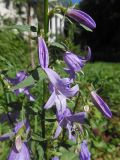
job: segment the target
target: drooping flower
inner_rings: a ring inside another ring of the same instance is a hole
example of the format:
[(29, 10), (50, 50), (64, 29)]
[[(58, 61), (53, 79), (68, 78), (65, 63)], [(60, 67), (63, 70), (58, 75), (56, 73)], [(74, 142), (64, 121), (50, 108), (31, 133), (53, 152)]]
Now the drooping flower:
[(101, 113), (107, 117), (107, 118), (111, 118), (112, 116), (112, 114), (108, 106), (102, 99), (95, 91), (91, 91), (91, 95), (93, 104), (101, 111), (99, 112), (103, 112)]
[(1, 136), (0, 137), (0, 141), (2, 141), (12, 138), (14, 135), (15, 137), (15, 143), (9, 155), (8, 160), (30, 160), (30, 154), (27, 147), (26, 142), (21, 139), (24, 138), (24, 134), (28, 135), (27, 134), (29, 133), (30, 129), (30, 127), (28, 122), (25, 118), (25, 120), (16, 124), (12, 132), (11, 133), (7, 133)]
[[(18, 84), (28, 77), (28, 75), (29, 74), (25, 73), (25, 71), (21, 71), (17, 73), (15, 78), (11, 78), (7, 77), (6, 80), (10, 83), (14, 85), (17, 85)], [(31, 95), (29, 91), (32, 86), (27, 86), (29, 87), (21, 88), (14, 90), (14, 93), (17, 95), (21, 93), (23, 93), (27, 96), (30, 101), (34, 101), (35, 100), (33, 96)]]
[(87, 143), (86, 140), (83, 140), (82, 144), (81, 142), (81, 147), (79, 155), (80, 159), (81, 160), (90, 160), (91, 158), (90, 159), (91, 154), (88, 149)]
[(58, 110), (62, 110), (63, 112), (66, 107), (66, 99), (72, 97), (78, 92), (79, 88), (78, 84), (77, 86), (76, 84), (75, 86), (71, 88), (70, 85), (72, 82), (69, 78), (65, 78), (61, 79), (59, 75), (56, 72), (49, 68), (48, 68), (44, 70), (46, 71), (44, 72), (46, 72), (51, 83), (52, 89), (52, 93), (50, 97), (44, 107), (45, 109), (49, 109), (50, 108), (54, 105), (56, 105), (57, 109)]
[(42, 68), (45, 69), (43, 68), (48, 68), (49, 62), (49, 56), (48, 49), (44, 40), (42, 37), (38, 37), (38, 43), (39, 57), (39, 62)]
[(64, 60), (68, 67), (68, 69), (65, 69), (67, 73), (68, 73), (72, 76), (69, 77), (73, 77), (74, 80), (75, 76), (75, 72), (77, 72), (81, 71), (82, 67), (83, 68), (87, 61), (89, 61), (91, 57), (91, 51), (90, 47), (87, 47), (88, 53), (85, 57), (82, 57), (78, 55), (73, 54), (75, 53), (69, 52), (67, 51), (64, 55)]
[(96, 28), (96, 24), (94, 20), (86, 13), (80, 10), (75, 9), (71, 8), (70, 7), (67, 11), (66, 15), (72, 19), (85, 26), (89, 28), (89, 29), (93, 29)]
[(58, 127), (57, 127), (54, 138), (57, 138), (60, 134), (62, 130), (63, 127), (67, 129), (68, 130), (69, 138), (70, 139), (72, 139), (72, 134), (71, 132), (73, 127), (73, 123), (76, 122), (82, 124), (84, 121), (86, 117), (86, 113), (84, 112), (77, 113), (73, 114), (72, 113), (70, 110), (71, 109), (66, 108), (63, 113), (57, 112)]

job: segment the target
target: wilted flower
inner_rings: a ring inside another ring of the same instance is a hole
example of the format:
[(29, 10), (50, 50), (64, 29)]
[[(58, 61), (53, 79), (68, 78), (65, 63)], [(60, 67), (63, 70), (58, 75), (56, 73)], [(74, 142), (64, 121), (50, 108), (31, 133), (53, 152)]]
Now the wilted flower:
[(92, 91), (91, 94), (92, 100), (94, 104), (103, 114), (104, 115), (109, 118), (113, 117), (112, 116), (112, 114), (108, 106), (102, 99), (95, 91)]
[(48, 68), (49, 62), (49, 58), (48, 49), (44, 40), (42, 37), (38, 37), (38, 43), (39, 57), (39, 62), (42, 68), (45, 69), (43, 68)]
[(88, 54), (84, 57), (78, 56), (80, 55), (75, 55), (74, 53), (70, 52), (67, 51), (64, 55), (64, 60), (68, 67), (69, 68), (65, 71), (68, 72), (71, 76), (71, 78), (72, 76), (74, 80), (75, 76), (75, 72), (77, 72), (81, 71), (81, 70), (84, 66), (86, 62), (90, 60), (91, 56), (91, 51), (90, 47), (87, 47), (88, 51)]
[(63, 113), (59, 112), (57, 112), (58, 126), (56, 130), (54, 138), (57, 138), (61, 132), (63, 127), (67, 129), (69, 134), (69, 139), (72, 139), (72, 135), (71, 133), (73, 126), (73, 124), (74, 122), (83, 123), (86, 117), (86, 113), (84, 112), (77, 113), (73, 114), (72, 113), (70, 110), (71, 109), (66, 108), (64, 112)]
[[(17, 85), (18, 84), (28, 77), (28, 75), (29, 74), (25, 73), (25, 71), (21, 71), (17, 73), (15, 78), (8, 78), (7, 76), (6, 80), (10, 83), (14, 85)], [(23, 93), (27, 96), (30, 101), (34, 101), (35, 100), (33, 96), (31, 95), (29, 91), (32, 86), (28, 86), (28, 87), (21, 88), (14, 90), (14, 93), (17, 95), (21, 93)]]
[(86, 140), (83, 140), (82, 144), (81, 142), (81, 147), (79, 157), (80, 155), (80, 160), (90, 160), (90, 156), (91, 156), (90, 152), (89, 152)]
[(75, 87), (70, 88), (70, 85), (72, 81), (68, 78), (65, 78), (61, 79), (59, 75), (54, 71), (51, 69), (47, 68), (46, 70), (45, 68), (45, 72), (46, 72), (51, 83), (52, 89), (52, 94), (49, 99), (45, 105), (44, 109), (45, 108), (48, 109), (52, 107), (52, 106), (56, 104), (57, 109), (60, 110), (64, 110), (66, 107), (66, 98), (72, 97), (78, 92), (79, 88), (79, 86), (77, 85), (73, 86)]
[(67, 11), (66, 15), (79, 23), (89, 28), (89, 29), (93, 29), (96, 28), (96, 24), (94, 20), (87, 14), (84, 12), (83, 11), (71, 8), (70, 7)]

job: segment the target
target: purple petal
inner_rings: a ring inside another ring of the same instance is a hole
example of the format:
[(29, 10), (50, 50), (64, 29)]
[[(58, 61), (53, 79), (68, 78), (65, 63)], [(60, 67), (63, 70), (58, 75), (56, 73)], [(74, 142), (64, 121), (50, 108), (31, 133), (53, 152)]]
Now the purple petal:
[(39, 56), (39, 62), (42, 68), (45, 69), (43, 68), (48, 68), (49, 62), (49, 56), (47, 47), (45, 42), (43, 38), (42, 37), (38, 37), (38, 42)]
[(73, 79), (74, 80), (76, 76), (75, 73), (75, 71), (71, 69), (67, 68), (64, 68), (65, 72), (70, 75), (70, 79)]
[(81, 147), (79, 157), (80, 155), (80, 160), (90, 160), (91, 158), (90, 157), (91, 155), (88, 149), (86, 140), (83, 140), (82, 144), (81, 142)]
[(69, 139), (72, 140), (72, 136), (71, 132), (72, 128), (71, 124), (67, 123), (67, 126), (66, 127), (68, 130)]
[(14, 129), (15, 133), (18, 133), (20, 129), (25, 127), (26, 131), (26, 133), (29, 133), (30, 129), (30, 126), (27, 120), (25, 119), (21, 122), (17, 123)]
[(51, 159), (53, 160), (59, 160), (59, 157), (56, 156)]
[(13, 147), (8, 158), (8, 160), (30, 160), (30, 154), (27, 147), (25, 143), (22, 143), (22, 147), (20, 152), (17, 151), (15, 146), (13, 146)]
[(24, 71), (21, 71), (16, 74), (16, 78), (19, 82), (18, 83), (22, 81), (26, 78), (27, 78), (28, 74)]
[(70, 88), (66, 88), (66, 89), (61, 91), (65, 96), (69, 98), (70, 97), (72, 97), (76, 95), (79, 90), (79, 86), (77, 85), (73, 86), (75, 87)]
[(56, 96), (55, 91), (54, 91), (48, 100), (44, 107), (46, 109), (48, 109), (52, 107), (55, 103)]
[(102, 99), (95, 91), (92, 91), (91, 94), (92, 100), (94, 104), (103, 114), (104, 115), (109, 118), (113, 117), (112, 116), (112, 114), (108, 106)]
[[(15, 78), (9, 78), (7, 77), (6, 79), (8, 82), (14, 84), (12, 85), (16, 85), (21, 82), (25, 79), (27, 78), (28, 74), (26, 72), (22, 71), (21, 71), (17, 73)], [(14, 90), (14, 93), (17, 95), (21, 93), (23, 93), (27, 96), (30, 101), (35, 101), (34, 97), (29, 93), (29, 89), (33, 86), (32, 85), (24, 88), (20, 88), (16, 90)]]
[(66, 97), (64, 95), (60, 94), (58, 95), (56, 95), (55, 102), (56, 107), (58, 112), (63, 113), (66, 108)]
[(67, 64), (70, 69), (76, 72), (77, 70), (77, 72), (80, 71), (83, 66), (84, 63), (82, 61), (79, 57), (71, 52), (69, 52), (67, 51), (64, 55), (64, 60), (66, 64)]
[(64, 56), (64, 60), (67, 65), (69, 68), (69, 70), (65, 70), (74, 78), (75, 78), (74, 72), (76, 72), (81, 71), (81, 70), (84, 66), (87, 61), (90, 60), (91, 56), (91, 51), (90, 47), (87, 47), (88, 52), (87, 56), (83, 57), (78, 55), (73, 54), (75, 53), (70, 52), (66, 51), (68, 52), (65, 52)]
[(59, 124), (58, 126), (55, 133), (54, 138), (55, 139), (59, 136), (62, 130), (61, 126)]
[(26, 87), (24, 90), (24, 94), (26, 95), (29, 100), (34, 102), (35, 100), (33, 96), (32, 97), (32, 93), (31, 95), (29, 91)]
[(53, 86), (56, 86), (58, 82), (60, 79), (60, 77), (56, 72), (49, 68), (45, 68), (47, 69), (44, 69), (49, 79)]
[(22, 81), (27, 77), (27, 73), (23, 72), (25, 71), (21, 71), (17, 73), (15, 78), (11, 78), (7, 77), (6, 80), (10, 83), (14, 85), (15, 85)]
[(86, 61), (89, 61), (91, 58), (91, 48), (88, 46), (87, 48), (88, 52), (87, 56), (85, 58)]
[(67, 14), (66, 15), (71, 18), (80, 23), (91, 29), (92, 29), (96, 28), (96, 24), (94, 20), (87, 14), (84, 12), (80, 10), (72, 9), (68, 9)]
[(15, 135), (15, 133), (13, 132), (9, 133), (7, 133), (1, 136), (0, 137), (0, 141), (3, 141), (9, 139)]
[(72, 122), (75, 122), (84, 123), (84, 121), (86, 117), (86, 112), (79, 112), (81, 113), (77, 113), (71, 116), (67, 117), (68, 120)]
[(10, 122), (10, 120), (11, 120), (15, 122), (19, 116), (20, 115), (19, 111), (15, 111), (11, 113), (10, 111), (8, 114), (0, 114), (0, 122), (2, 123), (6, 121)]

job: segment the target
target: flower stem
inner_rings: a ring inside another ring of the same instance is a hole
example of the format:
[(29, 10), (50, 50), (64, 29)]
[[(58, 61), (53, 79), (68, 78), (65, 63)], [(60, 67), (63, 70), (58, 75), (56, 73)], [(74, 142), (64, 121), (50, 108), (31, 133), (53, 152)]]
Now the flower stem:
[(48, 32), (48, 0), (44, 0), (44, 29), (45, 37)]
[[(43, 104), (42, 108), (41, 121), (42, 133), (42, 137), (44, 140), (46, 135), (45, 134), (46, 130), (45, 125), (45, 112), (44, 105), (46, 101), (47, 89), (45, 81), (43, 79)], [(47, 40), (46, 35), (48, 32), (48, 0), (44, 0), (44, 32), (46, 40)], [(44, 153), (44, 158), (47, 160), (47, 144), (45, 141), (43, 145)]]

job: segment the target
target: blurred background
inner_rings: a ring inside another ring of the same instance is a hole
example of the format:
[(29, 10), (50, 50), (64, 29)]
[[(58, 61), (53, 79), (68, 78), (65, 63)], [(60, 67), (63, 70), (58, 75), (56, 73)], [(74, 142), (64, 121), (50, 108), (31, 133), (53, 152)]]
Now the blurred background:
[[(96, 110), (96, 115), (93, 115), (90, 121), (91, 129), (91, 137), (90, 135), (91, 142), (89, 147), (92, 153), (92, 160), (120, 160), (120, 88), (120, 20), (120, 4), (119, 0), (57, 0), (59, 1), (50, 0), (49, 5), (49, 9), (53, 9), (55, 5), (61, 4), (67, 7), (73, 5), (78, 9), (82, 10), (89, 14), (96, 22), (97, 26), (93, 32), (88, 32), (81, 27), (77, 24), (72, 24), (66, 19), (64, 19), (64, 16), (56, 15), (50, 19), (49, 28), (49, 41), (53, 42), (57, 41), (62, 42), (67, 45), (69, 49), (75, 53), (83, 55), (84, 53), (84, 48), (87, 44), (91, 47), (92, 51), (92, 55), (91, 62), (87, 64), (83, 70), (85, 73), (85, 78), (78, 77), (82, 88), (85, 83), (92, 83), (96, 89), (100, 88), (100, 94), (108, 104), (113, 114), (112, 119), (108, 120), (105, 118)], [(11, 74), (12, 71), (16, 72), (27, 68), (27, 72), (38, 65), (37, 54), (37, 45), (34, 40), (36, 37), (36, 32), (26, 32), (27, 30), (32, 29), (32, 31), (36, 31), (38, 20), (41, 28), (43, 27), (43, 0), (0, 0), (0, 72), (7, 71)], [(15, 98), (10, 99), (10, 103), (6, 102), (3, 96), (4, 92), (2, 87), (2, 83), (0, 81), (0, 122), (0, 135), (6, 132), (7, 128), (3, 127), (8, 123), (4, 121), (3, 115), (4, 111), (3, 107), (12, 103), (16, 104), (17, 99), (12, 95)], [(62, 61), (62, 51), (54, 46), (49, 48), (50, 53), (55, 53), (51, 55), (54, 65), (59, 69), (58, 64), (62, 62), (55, 61), (59, 57)], [(6, 143), (0, 142), (0, 160), (5, 160), (7, 154), (8, 156), (9, 149), (7, 145), (11, 145), (8, 141), (6, 145)], [(37, 86), (33, 91), (36, 95), (40, 93), (40, 87)], [(14, 29), (14, 25), (18, 24), (18, 30)], [(24, 28), (20, 28), (21, 23), (25, 25)], [(34, 107), (39, 107), (39, 105), (35, 103)], [(20, 100), (19, 103), (22, 101), (22, 97), (19, 97)], [(11, 31), (10, 26), (13, 26)], [(30, 29), (28, 25), (32, 26)], [(14, 108), (15, 111), (19, 109)], [(31, 63), (31, 57), (33, 61)]]

